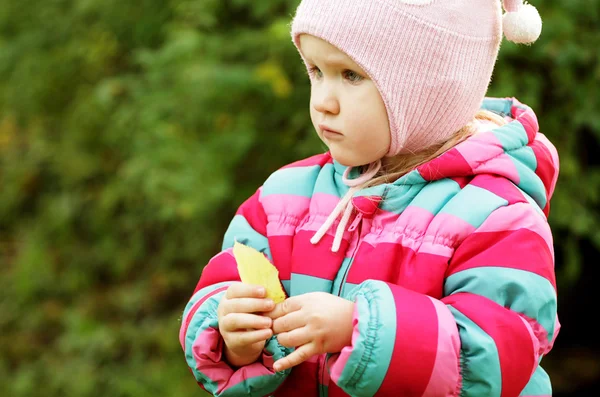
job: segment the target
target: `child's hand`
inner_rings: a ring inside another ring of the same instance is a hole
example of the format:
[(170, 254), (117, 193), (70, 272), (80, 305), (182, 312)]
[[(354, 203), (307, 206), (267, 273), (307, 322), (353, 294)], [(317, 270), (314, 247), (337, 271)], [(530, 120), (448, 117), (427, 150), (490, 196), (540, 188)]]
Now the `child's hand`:
[(256, 313), (266, 312), (271, 310), (276, 306), (271, 299), (264, 299), (266, 292), (262, 286), (235, 283), (230, 285), (218, 308), (218, 318), (219, 330), (225, 342), (225, 355), (228, 362), (236, 367), (240, 367), (256, 361), (264, 348), (266, 340), (274, 334), (271, 328), (272, 320), (268, 317)]
[(317, 354), (341, 352), (342, 348), (351, 344), (352, 332), (352, 322), (354, 306), (352, 302), (331, 294), (320, 292), (314, 292), (292, 297), (277, 305), (273, 311), (265, 314), (274, 320), (272, 328), (277, 337), (280, 344), (287, 347), (296, 347), (295, 351), (288, 356), (277, 361), (274, 365), (275, 371), (282, 371), (299, 364)]

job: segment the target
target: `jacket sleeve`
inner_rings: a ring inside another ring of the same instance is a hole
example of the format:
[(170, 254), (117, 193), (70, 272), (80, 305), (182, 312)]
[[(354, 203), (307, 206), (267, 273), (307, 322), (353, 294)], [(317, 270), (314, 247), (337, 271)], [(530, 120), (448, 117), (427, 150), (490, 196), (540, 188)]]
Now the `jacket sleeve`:
[(450, 259), (445, 281), (443, 298), (439, 300), (383, 281), (366, 280), (354, 291), (355, 309), (352, 345), (329, 357), (328, 365), (332, 380), (347, 393), (354, 396), (393, 395), (428, 396), (487, 396), (552, 395), (547, 375), (539, 365), (542, 356), (549, 352), (558, 332), (557, 305), (552, 237), (545, 217), (530, 203), (517, 203), (497, 209), (472, 233), (458, 247)]
[(221, 252), (210, 260), (204, 269), (194, 292), (183, 313), (179, 339), (184, 352), (187, 364), (200, 386), (213, 395), (222, 397), (243, 395), (254, 396), (267, 396), (276, 390), (283, 382), (290, 371), (274, 372), (272, 366), (275, 361), (289, 353), (288, 349), (280, 346), (274, 336), (267, 342), (262, 355), (257, 362), (238, 368), (231, 367), (224, 359), (223, 349), (224, 343), (218, 329), (217, 308), (221, 299), (232, 282), (240, 280), (232, 250), (233, 245), (236, 240), (252, 247), (264, 253), (271, 258), (266, 232), (266, 216), (259, 200), (260, 189), (241, 206), (230, 224), (225, 236)]

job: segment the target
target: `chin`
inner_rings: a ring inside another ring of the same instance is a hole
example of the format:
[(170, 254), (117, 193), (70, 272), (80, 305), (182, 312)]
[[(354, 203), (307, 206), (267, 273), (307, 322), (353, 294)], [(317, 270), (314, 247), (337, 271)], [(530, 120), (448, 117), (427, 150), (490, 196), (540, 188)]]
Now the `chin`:
[(342, 165), (348, 167), (355, 167), (367, 164), (356, 158), (355, 157), (342, 154), (336, 152), (332, 150), (330, 150), (332, 156), (334, 160), (335, 160)]

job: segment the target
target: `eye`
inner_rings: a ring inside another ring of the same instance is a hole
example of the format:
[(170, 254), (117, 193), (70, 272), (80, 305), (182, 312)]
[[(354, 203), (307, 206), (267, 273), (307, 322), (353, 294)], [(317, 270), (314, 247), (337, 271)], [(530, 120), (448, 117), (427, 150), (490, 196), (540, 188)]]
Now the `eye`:
[(344, 78), (354, 83), (358, 82), (364, 79), (363, 76), (362, 76), (355, 72), (351, 70), (346, 70), (343, 72)]
[(309, 68), (308, 66), (308, 73), (310, 78), (320, 78), (322, 77), (322, 73), (318, 67), (314, 66), (310, 66)]

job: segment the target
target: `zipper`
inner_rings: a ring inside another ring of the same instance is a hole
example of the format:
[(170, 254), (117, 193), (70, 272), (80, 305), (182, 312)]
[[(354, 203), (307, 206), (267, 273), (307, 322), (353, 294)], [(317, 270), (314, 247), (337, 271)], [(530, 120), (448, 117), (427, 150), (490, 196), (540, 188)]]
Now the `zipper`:
[(325, 387), (325, 382), (326, 360), (326, 354), (322, 354), (319, 358), (319, 363), (321, 372), (320, 376), (318, 380), (319, 386), (319, 396), (322, 397), (327, 397), (327, 395)]
[(356, 229), (360, 223), (363, 217), (363, 213), (359, 212), (352, 223), (348, 229), (348, 231), (352, 232), (352, 231), (356, 230)]
[[(341, 297), (342, 290), (352, 264), (353, 259), (360, 246), (361, 242), (360, 240), (362, 231), (362, 224), (363, 214), (359, 212), (352, 223), (348, 229), (348, 231), (353, 232), (358, 228), (358, 241), (352, 253), (350, 262), (342, 277), (339, 289), (337, 295)], [(325, 393), (324, 380), (327, 362), (327, 355), (324, 355), (323, 360), (321, 363), (321, 374), (319, 382), (321, 384), (320, 389), (321, 389), (319, 394), (323, 397), (325, 397)]]
[(353, 259), (362, 241), (360, 240), (362, 231), (362, 223), (363, 215), (360, 211), (355, 218), (351, 225), (348, 229), (348, 231), (353, 232), (358, 228), (358, 241), (351, 255), (349, 264), (342, 277), (337, 295), (341, 297), (342, 290), (349, 272), (350, 268), (351, 268)]

